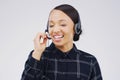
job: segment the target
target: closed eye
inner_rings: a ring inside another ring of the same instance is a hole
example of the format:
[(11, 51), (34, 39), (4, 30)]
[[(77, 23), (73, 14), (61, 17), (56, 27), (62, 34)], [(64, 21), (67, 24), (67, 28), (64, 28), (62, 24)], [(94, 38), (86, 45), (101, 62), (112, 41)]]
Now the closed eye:
[(61, 24), (61, 26), (65, 27), (67, 25), (65, 24)]
[(51, 28), (55, 26), (53, 25), (48, 26)]

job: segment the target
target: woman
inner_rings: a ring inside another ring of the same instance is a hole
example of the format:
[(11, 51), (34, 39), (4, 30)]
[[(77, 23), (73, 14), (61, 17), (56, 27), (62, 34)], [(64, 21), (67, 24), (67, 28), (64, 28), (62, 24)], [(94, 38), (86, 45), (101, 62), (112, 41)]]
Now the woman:
[[(82, 51), (78, 49), (77, 48), (73, 42), (74, 41), (78, 41), (79, 39), (79, 37), (82, 31), (81, 28), (80, 18), (78, 13), (76, 9), (70, 5), (66, 4), (64, 4), (56, 7), (51, 11), (48, 20), (48, 24), (46, 32), (48, 32), (50, 36), (49, 37), (44, 33), (38, 33), (35, 38), (34, 41), (34, 49), (30, 54), (28, 60), (26, 61), (25, 68), (23, 72), (21, 80), (102, 80), (101, 72), (99, 66), (99, 65), (95, 57), (92, 55), (88, 53)], [(48, 47), (46, 49), (46, 43), (48, 39), (49, 38), (52, 40), (52, 44)], [(43, 39), (42, 43), (39, 42), (40, 39)]]

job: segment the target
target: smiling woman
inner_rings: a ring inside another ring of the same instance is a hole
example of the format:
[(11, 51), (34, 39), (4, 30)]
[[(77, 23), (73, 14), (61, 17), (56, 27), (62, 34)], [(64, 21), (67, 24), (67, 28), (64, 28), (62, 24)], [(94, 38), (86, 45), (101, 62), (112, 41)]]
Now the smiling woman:
[(49, 27), (50, 25), (49, 29), (49, 33), (51, 36), (51, 38), (53, 42), (57, 48), (64, 52), (68, 51), (73, 47), (72, 44), (73, 46), (73, 42), (74, 28), (73, 30), (74, 25), (73, 21), (68, 17), (70, 16), (68, 16), (63, 12), (59, 10), (53, 10), (50, 15), (49, 20)]
[[(51, 11), (48, 20), (48, 24), (46, 32), (48, 32), (52, 40), (52, 44), (48, 47), (46, 47), (47, 37), (48, 36), (44, 33), (38, 33), (34, 39), (34, 50), (32, 50), (27, 61), (26, 60), (25, 68), (23, 72), (21, 80), (102, 80), (102, 77), (99, 65), (96, 58), (92, 55), (86, 52), (79, 50), (73, 42), (74, 41), (78, 41), (79, 39), (79, 37), (82, 31), (81, 28), (80, 17), (78, 12), (75, 8), (70, 5), (66, 4), (64, 4), (56, 7)], [(42, 43), (41, 43), (38, 41), (42, 38), (43, 39)]]

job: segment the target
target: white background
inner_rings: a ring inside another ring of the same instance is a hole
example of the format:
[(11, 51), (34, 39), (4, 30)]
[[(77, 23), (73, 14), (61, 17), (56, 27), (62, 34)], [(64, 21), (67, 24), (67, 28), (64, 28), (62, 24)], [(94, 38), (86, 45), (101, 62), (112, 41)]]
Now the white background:
[(54, 7), (60, 4), (66, 3), (70, 4), (76, 8), (79, 11), (81, 18), (83, 33), (81, 36), (81, 39), (77, 42), (76, 43), (77, 47), (82, 50), (90, 53), (94, 55), (97, 59), (100, 65), (102, 73), (104, 80), (120, 80), (120, 56), (120, 24), (120, 0), (0, 0), (0, 80), (20, 80), (22, 72), (23, 72), (25, 62), (29, 54), (29, 53), (33, 48), (33, 39), (37, 32), (43, 32), (46, 28), (47, 21), (50, 10)]

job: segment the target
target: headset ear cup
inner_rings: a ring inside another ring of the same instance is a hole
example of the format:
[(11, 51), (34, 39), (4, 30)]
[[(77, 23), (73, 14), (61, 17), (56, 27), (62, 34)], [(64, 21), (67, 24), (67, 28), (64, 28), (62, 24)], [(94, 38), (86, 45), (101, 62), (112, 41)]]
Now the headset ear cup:
[(75, 26), (75, 34), (78, 34), (78, 36), (81, 32), (81, 24), (80, 23), (76, 23)]
[(73, 40), (76, 41), (78, 41), (81, 33), (82, 33), (81, 27), (81, 23), (79, 19), (78, 22), (79, 23), (76, 23), (74, 27), (75, 29), (74, 30), (75, 32)]

